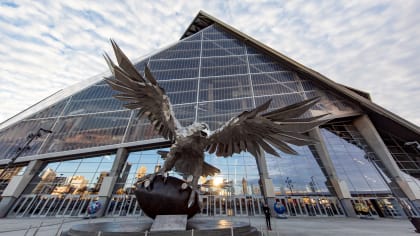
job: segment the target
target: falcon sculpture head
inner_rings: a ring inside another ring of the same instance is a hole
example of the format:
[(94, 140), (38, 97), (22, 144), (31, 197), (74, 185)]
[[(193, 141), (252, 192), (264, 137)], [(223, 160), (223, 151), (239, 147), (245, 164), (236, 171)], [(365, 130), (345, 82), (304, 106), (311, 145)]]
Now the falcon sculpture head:
[[(194, 201), (199, 177), (220, 174), (220, 170), (204, 161), (205, 152), (212, 153), (220, 157), (229, 157), (236, 153), (249, 152), (256, 158), (260, 158), (263, 151), (278, 157), (276, 149), (289, 154), (298, 154), (289, 144), (301, 146), (316, 143), (315, 139), (306, 134), (310, 130), (328, 121), (328, 119), (320, 119), (329, 114), (306, 118), (298, 118), (318, 102), (320, 98), (313, 98), (278, 109), (267, 112), (272, 99), (251, 110), (245, 111), (229, 120), (217, 130), (211, 131), (206, 123), (194, 123), (186, 127), (182, 126), (175, 116), (169, 98), (166, 94), (164, 89), (160, 87), (147, 65), (144, 71), (144, 77), (140, 74), (115, 42), (111, 40), (112, 45), (117, 61), (116, 65), (106, 53), (104, 56), (108, 65), (115, 78), (106, 78), (107, 83), (115, 90), (121, 92), (113, 97), (125, 102), (124, 107), (131, 109), (139, 109), (138, 118), (146, 117), (157, 132), (166, 139), (170, 140), (172, 144), (168, 152), (164, 151), (157, 152), (166, 160), (159, 172), (166, 178), (167, 172), (173, 169), (183, 175), (194, 190), (189, 199), (189, 207)], [(141, 181), (147, 187), (158, 173), (154, 173)], [(187, 188), (186, 184), (181, 188)]]

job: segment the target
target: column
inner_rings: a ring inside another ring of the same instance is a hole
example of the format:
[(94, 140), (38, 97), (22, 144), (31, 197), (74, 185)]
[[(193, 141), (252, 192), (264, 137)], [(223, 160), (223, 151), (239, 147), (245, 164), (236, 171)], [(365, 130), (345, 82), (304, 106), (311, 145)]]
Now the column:
[(0, 202), (0, 217), (5, 217), (9, 211), (26, 188), (33, 178), (35, 176), (45, 167), (45, 162), (38, 160), (33, 160), (28, 164), (27, 168), (23, 174), (23, 175), (13, 177), (4, 191), (2, 195), (2, 199)]
[(259, 174), (260, 180), (260, 188), (264, 199), (270, 208), (271, 210), (272, 215), (274, 215), (274, 211), (275, 195), (274, 188), (272, 180), (269, 176), (265, 157), (265, 153), (263, 149), (260, 150), (261, 155), (256, 158), (256, 162)]
[(418, 204), (420, 204), (420, 189), (409, 182), (402, 176), (402, 172), (399, 168), (397, 164), (380, 136), (375, 127), (367, 115), (363, 115), (355, 120), (353, 124), (357, 129), (360, 133), (369, 146), (374, 152), (384, 167), (386, 172), (389, 176), (388, 177), (392, 180), (391, 185), (396, 185), (399, 187), (406, 197)]
[(322, 136), (318, 127), (310, 131), (310, 136), (320, 141), (314, 145), (320, 161), (322, 163), (318, 163), (325, 169), (327, 181), (331, 183), (332, 188), (344, 209), (348, 217), (357, 217), (356, 213), (351, 202), (351, 195), (349, 190), (345, 181), (339, 179), (338, 177), (332, 161), (327, 150), (324, 140)]
[(109, 176), (104, 177), (103, 181), (98, 194), (98, 200), (101, 204), (102, 206), (98, 212), (95, 214), (98, 216), (103, 216), (111, 198), (114, 187), (118, 180), (120, 173), (121, 173), (124, 166), (128, 157), (129, 152), (125, 148), (121, 148), (117, 150), (116, 157), (110, 172)]

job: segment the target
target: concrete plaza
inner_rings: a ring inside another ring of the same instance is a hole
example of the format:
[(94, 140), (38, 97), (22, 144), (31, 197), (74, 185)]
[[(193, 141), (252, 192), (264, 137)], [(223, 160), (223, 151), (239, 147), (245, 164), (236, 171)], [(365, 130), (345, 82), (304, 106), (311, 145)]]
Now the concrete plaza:
[[(261, 231), (263, 235), (277, 236), (284, 235), (302, 236), (307, 235), (376, 235), (387, 236), (417, 235), (414, 230), (414, 226), (406, 219), (379, 219), (371, 220), (352, 218), (326, 217), (327, 218), (297, 217), (286, 219), (281, 219), (271, 218), (273, 231), (267, 231), (265, 224), (265, 219), (262, 217), (201, 217), (215, 220), (224, 219), (226, 220), (247, 222)], [(148, 218), (144, 217), (121, 217), (117, 218), (100, 218), (92, 219), (70, 218), (17, 218), (13, 219), (9, 218), (0, 219), (0, 236), (18, 236), (26, 235), (30, 236), (34, 235), (41, 236), (60, 235), (61, 232), (69, 229), (73, 224), (83, 224), (99, 222), (140, 221), (152, 221)]]

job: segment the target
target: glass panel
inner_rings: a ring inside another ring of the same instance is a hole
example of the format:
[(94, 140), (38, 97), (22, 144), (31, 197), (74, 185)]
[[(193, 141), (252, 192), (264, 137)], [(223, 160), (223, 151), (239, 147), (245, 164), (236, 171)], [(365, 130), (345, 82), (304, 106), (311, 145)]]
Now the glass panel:
[[(386, 131), (387, 130), (378, 129), (380, 135), (391, 154), (401, 170), (415, 178), (420, 179), (420, 151), (418, 148), (418, 142), (416, 141), (404, 139), (397, 136)], [(409, 181), (415, 183), (420, 187), (420, 183), (417, 179), (417, 181)]]
[(197, 59), (187, 59), (167, 60), (151, 60), (149, 66), (149, 67), (152, 71), (159, 70), (169, 70), (178, 69), (178, 70), (182, 69), (195, 68), (199, 66), (200, 61), (197, 57)]
[(167, 80), (174, 79), (193, 78), (198, 77), (198, 68), (193, 68), (193, 69), (173, 70), (156, 71), (152, 71), (153, 75), (155, 76), (157, 80)]
[(202, 67), (214, 67), (225, 66), (229, 66), (242, 65), (240, 64), (246, 65), (246, 57), (244, 56), (236, 56), (232, 57), (219, 57), (207, 58), (203, 58), (201, 64)]
[[(200, 55), (200, 49), (198, 48), (199, 49), (185, 50), (167, 50), (160, 53), (154, 56), (153, 55), (153, 59), (168, 59), (187, 58), (198, 58)], [(144, 70), (144, 65), (142, 69)]]
[(202, 67), (201, 70), (201, 75), (202, 77), (211, 76), (232, 75), (235, 74), (246, 74), (248, 70), (247, 67), (248, 66), (244, 64), (244, 65), (229, 66), (211, 67)]
[(251, 75), (253, 85), (269, 84), (273, 85), (274, 84), (291, 83), (296, 82), (298, 81), (292, 72), (276, 72), (274, 73), (254, 74)]
[(191, 79), (189, 80), (179, 80), (161, 81), (160, 84), (165, 90), (170, 99), (171, 103), (172, 104), (176, 104), (189, 103), (196, 102), (197, 98), (197, 92), (198, 80), (196, 79)]
[(45, 147), (42, 151), (43, 153), (70, 150), (84, 148), (120, 143), (126, 129), (131, 112), (129, 111), (123, 111), (121, 112), (112, 112), (81, 116), (76, 116), (61, 118), (54, 129), (53, 133), (45, 143)]
[(226, 76), (214, 78), (202, 78), (200, 81), (200, 101), (211, 101), (216, 100), (231, 99), (243, 97), (250, 97), (252, 96), (250, 87), (249, 78), (246, 74), (242, 76)]
[(161, 137), (153, 128), (150, 123), (146, 118), (144, 118), (140, 120), (138, 118), (134, 118), (132, 123), (128, 129), (127, 136), (125, 141), (127, 142), (131, 142), (135, 141), (152, 139)]
[[(116, 159), (114, 154), (112, 155), (107, 155), (83, 159), (69, 161), (51, 162), (33, 179), (26, 189), (24, 193), (39, 194), (60, 195), (71, 194), (76, 195), (97, 194), (105, 177), (108, 176), (112, 166), (112, 162)], [(107, 163), (111, 162), (110, 165), (103, 165), (103, 163)], [(67, 209), (70, 211), (73, 209)]]
[(280, 154), (281, 158), (276, 157), (267, 153), (266, 156), (267, 166), (269, 175), (273, 179), (273, 183), (276, 195), (330, 195), (329, 191), (326, 185), (326, 179), (316, 160), (316, 156), (314, 156), (309, 146), (300, 146), (290, 145), (293, 149), (297, 151), (299, 155), (292, 155), (277, 151)]
[(133, 193), (134, 184), (136, 183), (138, 179), (148, 174), (154, 173), (155, 169), (163, 163), (161, 156), (157, 154), (157, 150), (168, 150), (165, 148), (160, 149), (144, 151), (134, 152), (130, 153), (124, 166), (122, 173), (126, 173), (119, 178), (117, 183), (114, 188), (114, 193), (116, 194)]
[(218, 27), (214, 25), (208, 27), (204, 30), (203, 31), (203, 39), (206, 40), (221, 40), (236, 39), (232, 35), (224, 31)]
[(270, 99), (272, 99), (272, 101), (269, 109), (267, 110), (273, 110), (275, 109), (284, 107), (304, 100), (304, 98), (303, 94), (299, 93), (293, 93), (295, 94), (278, 95), (259, 97), (255, 97), (256, 106), (258, 106), (266, 102)]
[(339, 178), (346, 181), (349, 189), (353, 195), (364, 194), (364, 193), (377, 194), (385, 192), (389, 192), (389, 188), (374, 166), (369, 155), (374, 155), (369, 149), (364, 140), (355, 128), (350, 124), (335, 124), (326, 126), (321, 129), (321, 132), (325, 140), (326, 146), (332, 161), (336, 169)]
[[(5, 167), (1, 167), (0, 170), (0, 197), (12, 178), (15, 176), (22, 175), (25, 170), (26, 170), (26, 166), (16, 166), (14, 167), (10, 167), (6, 169)], [(0, 199), (1, 201), (1, 196)]]
[(173, 106), (173, 110), (177, 119), (180, 120), (188, 120), (195, 119), (196, 111), (196, 104), (189, 104), (185, 105), (179, 105)]
[(110, 86), (106, 85), (102, 85), (100, 86), (93, 86), (73, 96), (64, 113), (64, 115), (78, 115), (82, 114), (109, 111), (122, 110), (126, 109), (123, 106), (124, 103), (112, 96), (118, 94)]
[[(232, 158), (216, 158), (214, 155), (206, 154), (205, 159), (206, 162), (220, 169), (221, 173), (213, 177), (202, 177), (199, 182), (202, 194), (222, 196), (219, 201), (226, 201), (226, 197), (236, 195), (260, 194), (258, 182), (259, 176), (257, 171), (255, 158), (248, 153), (235, 154)], [(152, 173), (163, 164), (164, 160), (157, 153), (158, 150), (168, 150), (168, 148), (162, 148), (153, 150), (134, 152), (130, 153), (122, 172), (127, 174), (122, 175), (114, 189), (114, 194), (131, 194), (133, 190), (134, 185), (138, 179), (148, 174)], [(175, 172), (171, 172), (170, 175), (180, 178)]]
[(213, 57), (229, 55), (242, 55), (246, 52), (244, 52), (244, 48), (217, 48), (213, 49), (203, 49), (202, 56), (203, 57)]
[(242, 99), (238, 100), (232, 100), (212, 102), (203, 103), (199, 103), (198, 114), (198, 121), (207, 123), (212, 131), (218, 128), (233, 117), (237, 115), (245, 110), (249, 110), (253, 108), (252, 99)]
[(201, 31), (199, 32), (198, 32), (190, 36), (189, 36), (182, 41), (188, 42), (191, 41), (201, 40), (201, 36), (202, 32), (201, 34), (202, 31)]
[(51, 106), (42, 111), (35, 114), (25, 119), (34, 119), (52, 117), (56, 117), (60, 115), (61, 115), (66, 104), (68, 103), (69, 99), (66, 99), (62, 101), (57, 103), (57, 104)]
[[(20, 156), (27, 156), (36, 154), (41, 146), (43, 142), (49, 134), (39, 130), (42, 129), (50, 130), (53, 126), (55, 119), (42, 119), (40, 120), (36, 120), (22, 121), (0, 132), (0, 148), (1, 152), (0, 157), (2, 159), (10, 159), (16, 157), (20, 152)], [(19, 151), (23, 149), (23, 152)]]

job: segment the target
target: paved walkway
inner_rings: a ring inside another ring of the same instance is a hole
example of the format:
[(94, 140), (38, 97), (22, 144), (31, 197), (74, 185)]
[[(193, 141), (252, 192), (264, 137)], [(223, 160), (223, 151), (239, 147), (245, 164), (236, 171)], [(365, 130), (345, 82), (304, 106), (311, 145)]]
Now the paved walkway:
[[(309, 235), (320, 235), (324, 236), (335, 235), (373, 235), (388, 236), (420, 235), (414, 232), (414, 226), (406, 219), (382, 219), (369, 220), (350, 218), (335, 218), (331, 217), (325, 218), (300, 217), (285, 219), (271, 219), (273, 231), (267, 231), (265, 224), (265, 219), (262, 217), (206, 217), (210, 219), (226, 219), (226, 220), (247, 222), (261, 231), (263, 235), (277, 236), (286, 235), (300, 236)], [(98, 222), (139, 221), (150, 221), (150, 219), (143, 217), (121, 217), (117, 218), (103, 218), (91, 219), (69, 218), (59, 219), (61, 218), (32, 218), (0, 219), (0, 236), (21, 236), (25, 235), (32, 236), (32, 235), (41, 236), (59, 235), (59, 232), (68, 230), (73, 224), (82, 224)]]

